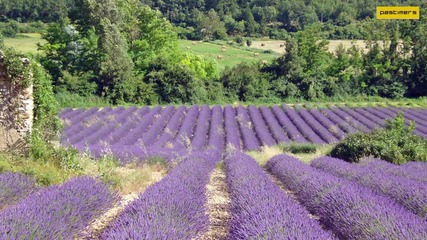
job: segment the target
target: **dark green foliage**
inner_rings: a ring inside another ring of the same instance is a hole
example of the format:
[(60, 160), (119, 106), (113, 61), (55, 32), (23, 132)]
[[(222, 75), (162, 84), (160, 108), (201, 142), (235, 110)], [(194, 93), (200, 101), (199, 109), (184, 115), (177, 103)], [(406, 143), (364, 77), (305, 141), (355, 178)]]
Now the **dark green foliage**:
[(307, 144), (301, 143), (291, 143), (287, 144), (283, 144), (279, 145), (279, 146), (283, 152), (290, 152), (294, 154), (303, 153), (314, 153), (317, 151), (317, 147), (319, 147), (315, 144), (305, 143)]
[(3, 36), (8, 37), (15, 37), (19, 30), (18, 23), (15, 21), (11, 21), (7, 23), (2, 27), (2, 28), (1, 32)]
[(329, 88), (333, 87), (333, 83), (327, 74), (327, 68), (332, 58), (326, 51), (327, 42), (322, 40), (316, 28), (298, 33), (295, 38), (288, 39), (286, 45), (286, 53), (281, 57), (275, 60), (271, 65), (264, 68), (264, 71), (270, 72), (273, 76), (273, 84), (276, 90), (276, 94), (282, 97), (292, 97), (287, 94), (291, 93), (296, 96), (296, 89), (298, 89), (297, 93), (306, 99), (312, 99), (321, 98), (326, 95), (330, 95)]
[(52, 86), (52, 82), (50, 77), (38, 63), (32, 63), (33, 68), (34, 82), (34, 120), (31, 141), (31, 156), (36, 159), (42, 159), (50, 154), (53, 150), (54, 141), (59, 141), (59, 132), (62, 128), (62, 124), (58, 117), (59, 105), (54, 96)]
[(415, 127), (413, 123), (408, 127), (406, 129), (403, 114), (400, 114), (392, 120), (388, 121), (386, 127), (383, 129), (379, 129), (367, 134), (361, 133), (357, 133), (349, 136), (331, 150), (330, 156), (342, 159), (351, 162), (359, 162), (361, 158), (370, 156), (378, 158), (397, 164), (402, 164), (411, 161), (420, 161), (427, 162), (427, 141), (412, 133)]
[(4, 21), (11, 19), (21, 22), (39, 21), (48, 22), (53, 22), (58, 21), (65, 17), (70, 10), (74, 7), (75, 0), (40, 0), (36, 1), (32, 0), (15, 0), (11, 1), (0, 1), (0, 19)]
[(14, 20), (10, 20), (9, 22), (0, 22), (0, 33), (1, 33), (6, 37), (24, 37), (19, 33), (41, 33), (45, 31), (47, 27), (47, 25), (40, 21), (28, 23), (18, 23), (18, 22)]
[(258, 64), (248, 63), (242, 63), (232, 68), (226, 68), (222, 76), (221, 80), (224, 87), (225, 94), (230, 100), (247, 101), (254, 101), (260, 98), (265, 98), (270, 97), (271, 93), (270, 88), (269, 78), (267, 74), (260, 72)]
[(158, 96), (158, 103), (162, 104), (171, 103), (193, 103), (206, 102), (208, 99), (207, 85), (210, 82), (205, 82), (198, 78), (191, 69), (182, 64), (173, 62), (169, 59), (165, 57), (160, 57), (151, 63), (148, 69), (144, 80), (149, 87), (152, 87), (155, 93), (153, 96)]

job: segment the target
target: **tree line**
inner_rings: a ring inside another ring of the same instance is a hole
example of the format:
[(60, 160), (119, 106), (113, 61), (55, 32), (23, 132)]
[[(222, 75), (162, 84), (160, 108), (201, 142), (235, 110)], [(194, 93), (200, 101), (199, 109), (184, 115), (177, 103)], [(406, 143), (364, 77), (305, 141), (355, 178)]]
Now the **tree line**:
[[(257, 37), (268, 36), (275, 39), (283, 39), (291, 32), (296, 32), (304, 29), (314, 24), (321, 24), (323, 32), (327, 33), (327, 39), (365, 39), (367, 35), (363, 27), (368, 19), (374, 19), (376, 6), (405, 5), (427, 7), (427, 0), (381, 0), (377, 1), (361, 0), (344, 1), (336, 0), (270, 0), (266, 1), (254, 0), (215, 0), (211, 1), (197, 0), (149, 0), (140, 0), (139, 2), (161, 12), (163, 17), (169, 20), (177, 28), (180, 38), (197, 39), (222, 39), (236, 36)], [(80, 7), (79, 0), (14, 0), (14, 1), (0, 1), (0, 20), (24, 22), (41, 21), (46, 23), (59, 21), (68, 15), (79, 11)]]
[(361, 49), (356, 46), (346, 49), (341, 45), (334, 54), (327, 51), (327, 35), (322, 28), (322, 24), (313, 24), (300, 31), (288, 34), (285, 38), (285, 53), (271, 63), (243, 63), (220, 73), (215, 62), (179, 49), (177, 29), (166, 19), (162, 13), (136, 0), (106, 0), (101, 3), (95, 0), (74, 0), (75, 8), (57, 22), (51, 23), (43, 36), (47, 43), (39, 47), (43, 52), (38, 59), (51, 75), (55, 93), (76, 94), (83, 96), (98, 96), (114, 104), (130, 103), (134, 104), (211, 103), (242, 101), (279, 102), (289, 99), (302, 99), (313, 100), (338, 96), (345, 97), (362, 95), (392, 98), (427, 96), (427, 23), (424, 17), (420, 20), (388, 21), (372, 20), (365, 23), (362, 30), (366, 33), (366, 49)]

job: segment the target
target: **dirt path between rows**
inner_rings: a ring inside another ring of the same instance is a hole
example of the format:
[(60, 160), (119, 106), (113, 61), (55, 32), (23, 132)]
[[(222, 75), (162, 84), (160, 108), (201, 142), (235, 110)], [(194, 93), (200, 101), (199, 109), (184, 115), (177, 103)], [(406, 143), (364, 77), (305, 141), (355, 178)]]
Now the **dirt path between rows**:
[[(304, 207), (304, 206), (299, 200), (294, 191), (292, 191), (289, 189), (279, 180), (264, 167), (263, 169), (272, 181), (281, 189), (291, 198), (295, 201), (300, 205)], [(317, 216), (312, 214), (313, 213), (309, 213), (309, 217), (313, 219), (320, 220), (320, 217)]]
[(208, 231), (203, 234), (195, 239), (200, 240), (222, 240), (226, 239), (229, 234), (230, 210), (230, 196), (227, 187), (226, 180), (226, 176), (224, 171), (221, 167), (217, 167), (211, 174), (210, 181), (207, 186), (207, 213), (209, 217), (209, 227)]
[(135, 193), (131, 193), (122, 197), (122, 198), (116, 205), (94, 221), (87, 229), (82, 235), (81, 233), (82, 236), (75, 239), (82, 240), (95, 239), (99, 239), (99, 236), (102, 232), (125, 208), (128, 205), (135, 200), (138, 196), (139, 195)]

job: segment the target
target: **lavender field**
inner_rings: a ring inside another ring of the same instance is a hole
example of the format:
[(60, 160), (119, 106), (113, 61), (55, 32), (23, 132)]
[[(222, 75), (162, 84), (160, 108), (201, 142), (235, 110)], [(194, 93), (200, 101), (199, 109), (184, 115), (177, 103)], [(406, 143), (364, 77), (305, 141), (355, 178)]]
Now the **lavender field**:
[(352, 109), (343, 107), (314, 109), (292, 108), (284, 104), (280, 106), (265, 107), (221, 106), (210, 107), (206, 105), (187, 107), (183, 106), (151, 107), (108, 108), (76, 109), (64, 109), (60, 115), (65, 124), (65, 128), (62, 138), (62, 144), (66, 146), (72, 146), (83, 152), (88, 152), (96, 157), (106, 154), (112, 154), (123, 162), (127, 162), (134, 159), (142, 160), (151, 155), (158, 155), (168, 158), (190, 152), (202, 152), (208, 149), (215, 149), (221, 151), (227, 146), (231, 146), (238, 151), (258, 150), (263, 146), (271, 146), (281, 143), (295, 142), (302, 143), (329, 144), (336, 143), (349, 134), (359, 131), (366, 132), (384, 126), (386, 119), (391, 119), (399, 112), (403, 112), (407, 126), (411, 120), (416, 122), (416, 129), (414, 133), (427, 139), (427, 110), (421, 109), (390, 108), (370, 107)]
[[(282, 154), (271, 158), (263, 169), (250, 155), (229, 150), (222, 158), (218, 151), (208, 151), (204, 153), (191, 153), (169, 171), (168, 175), (142, 192), (95, 235), (88, 235), (94, 220), (103, 216), (120, 198), (103, 184), (90, 177), (74, 178), (61, 185), (35, 189), (33, 180), (15, 174), (0, 174), (0, 192), (3, 198), (14, 199), (5, 203), (0, 211), (0, 239), (323, 239), (427, 239), (427, 226), (425, 213), (427, 196), (422, 178), (417, 180), (407, 175), (408, 171), (426, 169), (425, 165), (414, 165), (410, 163), (393, 167), (391, 172), (382, 172), (383, 160), (374, 160), (361, 164), (349, 164), (339, 159), (317, 158), (309, 165), (292, 156)], [(215, 169), (225, 175), (222, 193), (213, 197), (209, 190), (216, 180), (210, 177)], [(226, 198), (226, 204), (213, 212), (208, 210), (212, 204), (212, 198)], [(370, 168), (366, 176), (359, 176), (358, 172), (365, 168)], [(396, 185), (400, 195), (390, 187), (391, 182)], [(221, 235), (213, 235), (212, 230), (221, 231)]]
[[(73, 178), (62, 184), (45, 187), (39, 186), (33, 178), (16, 173), (0, 173), (0, 239), (211, 239), (418, 239), (427, 240), (427, 163), (413, 162), (397, 165), (378, 159), (366, 159), (357, 164), (330, 157), (317, 157), (308, 164), (293, 156), (282, 154), (275, 155), (264, 164), (247, 154), (246, 150), (260, 150), (265, 146), (291, 142), (325, 144), (336, 143), (349, 134), (357, 131), (368, 132), (384, 125), (384, 121), (403, 111), (408, 125), (410, 119), (417, 123), (416, 134), (426, 138), (427, 111), (419, 109), (365, 108), (296, 109), (285, 105), (270, 107), (197, 106), (124, 108), (65, 109), (60, 113), (65, 125), (62, 144), (99, 157), (104, 154), (113, 154), (124, 165), (133, 161), (144, 164), (149, 157), (158, 156), (167, 161), (167, 174), (140, 192), (119, 210), (115, 210), (126, 198), (100, 179), (88, 176)], [(108, 214), (113, 216), (108, 220), (104, 217)], [(96, 225), (97, 220), (103, 222), (101, 226)]]

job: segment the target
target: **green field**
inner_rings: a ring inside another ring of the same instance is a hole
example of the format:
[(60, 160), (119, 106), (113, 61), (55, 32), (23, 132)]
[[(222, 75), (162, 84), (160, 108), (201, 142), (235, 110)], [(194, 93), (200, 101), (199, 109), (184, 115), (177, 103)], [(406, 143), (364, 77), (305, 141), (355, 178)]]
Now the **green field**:
[(45, 40), (41, 39), (41, 35), (38, 33), (26, 33), (24, 34), (20, 34), (15, 38), (4, 38), (4, 42), (5, 46), (12, 47), (19, 51), (26, 53), (41, 53), (41, 52), (37, 50), (37, 44), (40, 43), (45, 43)]
[[(256, 62), (265, 60), (270, 61), (280, 56), (281, 54), (273, 52), (271, 53), (267, 53), (262, 50), (255, 49), (247, 47), (237, 47), (231, 46), (223, 42), (216, 42), (212, 43), (208, 42), (203, 42), (184, 40), (180, 40), (180, 46), (183, 51), (185, 51), (204, 56), (205, 58), (213, 60), (217, 62), (219, 70), (223, 70), (227, 66), (231, 67), (236, 65), (242, 62)], [(226, 50), (222, 50), (224, 45)]]
[[(198, 42), (186, 40), (180, 40), (180, 44), (181, 50), (199, 55), (217, 62), (220, 72), (227, 66), (231, 67), (243, 62), (271, 61), (281, 55), (275, 52), (269, 53), (262, 50), (246, 47), (236, 47), (228, 45), (224, 42), (217, 42), (213, 43), (205, 42)], [(21, 34), (15, 38), (5, 38), (4, 42), (6, 46), (15, 48), (19, 51), (27, 53), (41, 53), (37, 49), (37, 43), (45, 43), (45, 40), (41, 39), (41, 35), (37, 33), (28, 33), (26, 34)], [(222, 50), (222, 46), (226, 46), (224, 50)]]

